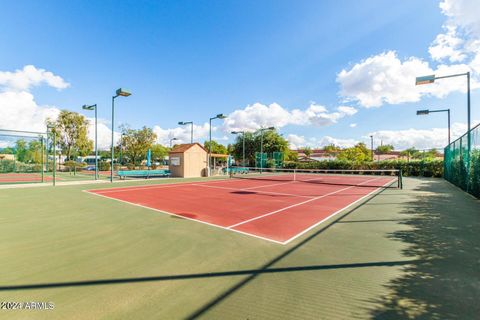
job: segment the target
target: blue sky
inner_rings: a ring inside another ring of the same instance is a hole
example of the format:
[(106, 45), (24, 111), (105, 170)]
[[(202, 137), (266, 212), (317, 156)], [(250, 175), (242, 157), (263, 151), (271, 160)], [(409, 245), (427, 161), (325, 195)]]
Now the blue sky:
[[(475, 14), (474, 0), (459, 0), (460, 5), (451, 5), (452, 1), (345, 1), (4, 1), (0, 13), (0, 91), (12, 95), (0, 97), (0, 113), (5, 120), (0, 122), (1, 128), (26, 129), (39, 128), (45, 117), (55, 115), (56, 109), (81, 110), (80, 105), (97, 102), (104, 127), (102, 132), (107, 142), (111, 96), (118, 87), (128, 87), (133, 93), (131, 97), (117, 100), (116, 123), (127, 123), (135, 128), (145, 125), (155, 128), (162, 143), (175, 136), (186, 140), (188, 130), (177, 126), (178, 121), (195, 121), (197, 139), (203, 142), (206, 137), (208, 117), (222, 112), (232, 116), (224, 123), (216, 122), (214, 136), (225, 144), (233, 138), (227, 133), (232, 129), (254, 129), (264, 125), (273, 125), (297, 147), (308, 145), (315, 147), (330, 143), (348, 145), (356, 141), (365, 141), (370, 134), (401, 149), (414, 145), (420, 148), (444, 146), (446, 139), (437, 138), (446, 135), (446, 117), (440, 114), (417, 118), (414, 111), (419, 108), (451, 107), (457, 135), (464, 131), (466, 119), (464, 80), (423, 88), (409, 88), (408, 81), (414, 82), (415, 72), (471, 70), (475, 89), (480, 62), (476, 40), (480, 39), (480, 26), (468, 16)], [(480, 119), (478, 89), (472, 93), (473, 119)], [(61, 78), (62, 84), (53, 84), (43, 79), (47, 71)], [(26, 73), (29, 82), (19, 87), (11, 78), (22, 79)], [(36, 70), (24, 71), (27, 65), (33, 65)], [(19, 93), (30, 93), (32, 102), (27, 98)], [(402, 92), (422, 90), (413, 95)], [(456, 29), (449, 33), (447, 27)]]

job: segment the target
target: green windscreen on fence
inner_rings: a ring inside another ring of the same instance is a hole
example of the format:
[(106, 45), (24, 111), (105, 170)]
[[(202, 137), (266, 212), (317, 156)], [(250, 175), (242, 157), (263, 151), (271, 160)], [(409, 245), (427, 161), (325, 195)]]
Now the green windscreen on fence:
[(470, 130), (470, 148), (467, 140), (469, 136), (468, 132), (453, 142), (445, 148), (444, 173), (445, 179), (475, 196), (480, 198), (480, 124)]
[(47, 155), (45, 145), (45, 136), (42, 134), (37, 135), (24, 132), (9, 130), (0, 130), (0, 184), (22, 183), (45, 182), (45, 162)]
[(274, 167), (279, 168), (283, 167), (283, 162), (284, 156), (283, 152), (273, 152), (272, 154), (272, 158), (274, 161)]

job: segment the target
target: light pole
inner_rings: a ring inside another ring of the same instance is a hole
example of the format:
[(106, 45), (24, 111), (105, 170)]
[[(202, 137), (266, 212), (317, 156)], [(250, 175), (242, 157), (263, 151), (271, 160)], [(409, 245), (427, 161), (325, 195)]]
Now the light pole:
[(374, 159), (374, 151), (373, 146), (374, 144), (373, 139), (373, 135), (370, 135), (371, 143), (371, 159), (373, 163)]
[(263, 166), (263, 132), (266, 131), (271, 130), (275, 130), (275, 128), (273, 127), (269, 127), (267, 128), (261, 128), (259, 129), (261, 136), (261, 140), (260, 157), (260, 172), (262, 172)]
[(97, 104), (93, 104), (95, 105), (84, 105), (83, 104), (82, 109), (87, 110), (95, 110), (95, 180), (98, 180), (98, 147), (97, 123)]
[(208, 165), (208, 171), (207, 175), (210, 176), (210, 171), (211, 155), (211, 151), (212, 145), (211, 147), (212, 141), (212, 126), (211, 124), (213, 119), (224, 119), (227, 117), (223, 114), (217, 114), (215, 117), (209, 118), (209, 140)]
[(230, 133), (235, 134), (242, 134), (242, 138), (243, 142), (242, 143), (243, 145), (242, 150), (242, 166), (244, 167), (246, 166), (245, 157), (245, 131), (233, 131)]
[[(57, 185), (56, 184), (56, 130), (55, 126), (47, 126), (47, 130), (49, 130), (50, 129), (53, 135), (53, 156), (54, 154), (53, 161), (53, 180), (52, 178), (53, 186)], [(47, 158), (47, 163), (48, 161), (48, 156)]]
[(174, 141), (178, 140), (178, 139), (174, 137), (175, 138), (171, 138), (170, 141), (170, 148), (172, 148), (172, 141)]
[(427, 109), (425, 110), (417, 110), (416, 114), (419, 115), (427, 115), (430, 113), (443, 112), (447, 112), (448, 124), (448, 144), (450, 144), (451, 140), (451, 130), (450, 113), (450, 109), (433, 110), (429, 110)]
[(191, 126), (191, 143), (193, 143), (193, 121), (185, 122), (182, 121), (177, 123), (180, 125), (185, 125), (190, 124)]
[(114, 156), (114, 103), (116, 98), (120, 96), (127, 97), (131, 95), (131, 92), (126, 89), (124, 89), (120, 88), (116, 90), (116, 95), (112, 97), (112, 114), (111, 143), (111, 166), (110, 181), (113, 182), (113, 176)]
[[(435, 75), (430, 75), (426, 76), (416, 77), (416, 81), (415, 84), (418, 85), (434, 83), (435, 80), (454, 77), (465, 76), (467, 77), (467, 131), (467, 170), (470, 171), (470, 164), (471, 142), (471, 113), (470, 90), (470, 72), (465, 72), (467, 73), (462, 73), (444, 76), (440, 76), (436, 77)], [(467, 181), (467, 186), (466, 191), (469, 192), (469, 184)]]

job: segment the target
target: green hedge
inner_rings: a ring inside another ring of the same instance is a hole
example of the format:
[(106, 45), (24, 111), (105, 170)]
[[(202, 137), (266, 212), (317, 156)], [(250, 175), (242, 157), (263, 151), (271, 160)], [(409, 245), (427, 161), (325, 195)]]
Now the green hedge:
[(333, 169), (356, 170), (372, 170), (401, 169), (404, 176), (443, 177), (443, 160), (433, 159), (431, 160), (413, 160), (409, 161), (403, 160), (387, 160), (376, 162), (355, 162), (342, 160), (307, 162), (284, 162), (284, 168), (313, 169)]
[(11, 160), (7, 160), (4, 159), (0, 160), (0, 173), (21, 172), (41, 172), (41, 164), (27, 164), (22, 162)]
[(477, 197), (480, 198), (480, 150), (474, 150), (471, 154), (471, 160), (469, 181), (470, 185), (470, 192)]
[(109, 171), (110, 169), (110, 163), (106, 161), (102, 161), (98, 162), (98, 170), (101, 171)]

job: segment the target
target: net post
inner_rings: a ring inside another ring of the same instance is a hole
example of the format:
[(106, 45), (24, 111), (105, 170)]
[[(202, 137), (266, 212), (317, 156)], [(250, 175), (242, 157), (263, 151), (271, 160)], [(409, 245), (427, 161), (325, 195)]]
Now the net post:
[(399, 171), (398, 182), (398, 187), (399, 189), (403, 189), (403, 179), (402, 170), (400, 167)]
[(45, 137), (41, 136), (41, 182), (44, 183), (44, 138)]
[(54, 131), (53, 134), (54, 134), (53, 139), (53, 157), (54, 155), (53, 162), (53, 177), (52, 182), (54, 187), (56, 184), (56, 131)]

